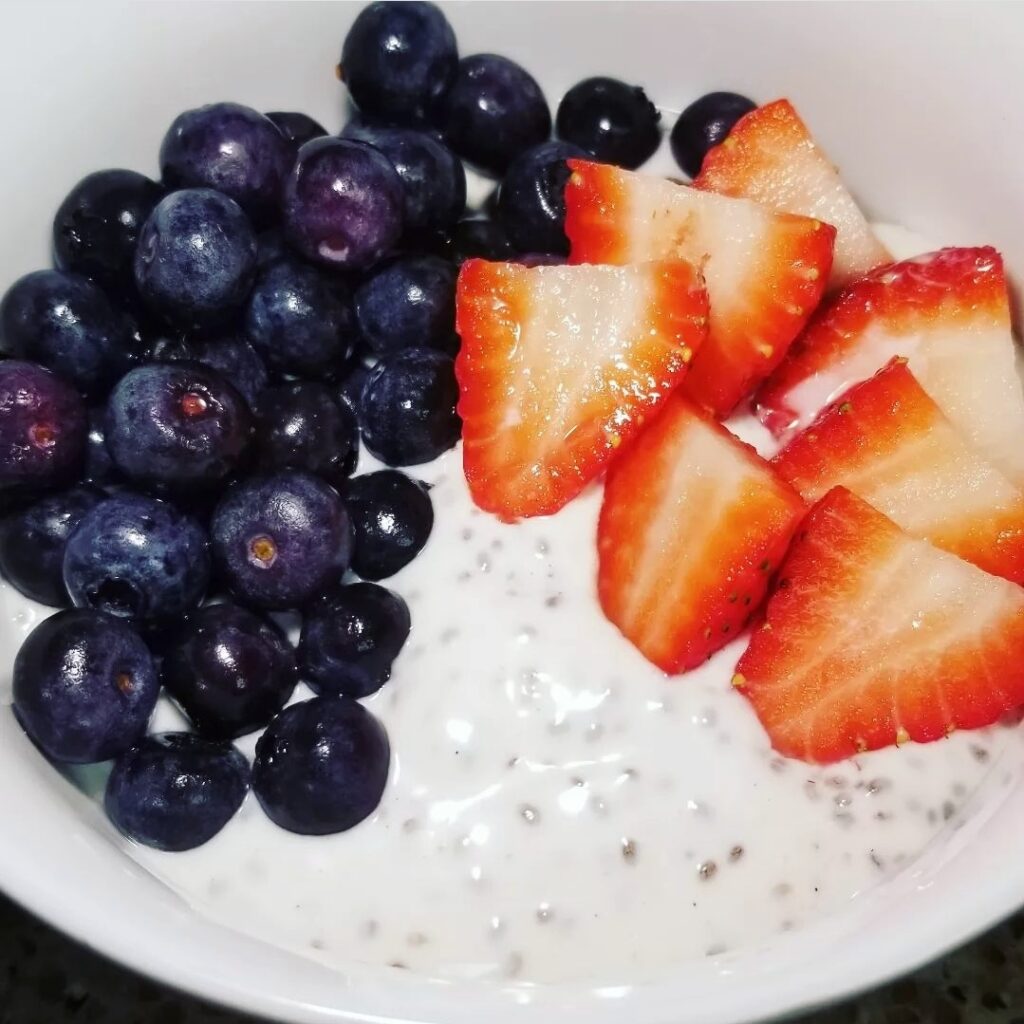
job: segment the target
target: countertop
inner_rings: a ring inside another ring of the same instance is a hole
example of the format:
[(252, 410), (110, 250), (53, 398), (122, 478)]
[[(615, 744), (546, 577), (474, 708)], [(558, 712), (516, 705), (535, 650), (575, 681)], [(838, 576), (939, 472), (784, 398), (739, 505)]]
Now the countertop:
[[(216, 1009), (147, 981), (95, 955), (41, 923), (0, 896), (0, 1024), (258, 1024), (252, 1018)], [(848, 1004), (802, 1018), (798, 1024), (1024, 1024), (1024, 911), (979, 940), (914, 975)]]

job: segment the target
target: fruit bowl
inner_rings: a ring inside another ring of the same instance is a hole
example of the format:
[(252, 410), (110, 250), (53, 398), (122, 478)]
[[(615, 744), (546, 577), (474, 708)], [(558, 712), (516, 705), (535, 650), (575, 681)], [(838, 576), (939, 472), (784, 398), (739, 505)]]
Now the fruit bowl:
[[(58, 772), (39, 757), (9, 711), (11, 665), (20, 640), (44, 613), (5, 585), (0, 590), (0, 766), (3, 770), (0, 884), (10, 896), (79, 940), (128, 966), (228, 1007), (293, 1022), (374, 1020), (430, 1024), (488, 1021), (736, 1024), (768, 1019), (842, 998), (917, 966), (1001, 919), (1024, 902), (1024, 749), (1019, 728), (1003, 727), (985, 760), (978, 756), (948, 815), (916, 857), (888, 865), (853, 895), (799, 926), (758, 932), (728, 950), (686, 935), (687, 954), (671, 954), (680, 937), (656, 906), (659, 890), (647, 887), (638, 907), (619, 907), (632, 930), (614, 950), (598, 949), (579, 925), (576, 980), (540, 981), (509, 971), (479, 978), (331, 952), (346, 907), (320, 908), (316, 882), (335, 871), (357, 876), (349, 892), (394, 893), (390, 913), (402, 922), (401, 895), (421, 870), (424, 846), (377, 871), (367, 829), (326, 842), (282, 833), (262, 852), (263, 827), (243, 809), (234, 846), (211, 846), (173, 863), (124, 843), (103, 816), (90, 771)], [(898, 6), (549, 3), (449, 4), (461, 52), (500, 51), (532, 70), (553, 105), (569, 85), (594, 73), (641, 83), (671, 123), (674, 113), (711, 88), (730, 88), (762, 100), (791, 97), (872, 217), (942, 244), (996, 245), (1014, 279), (1024, 272), (1024, 197), (1010, 171), (1023, 154), (1010, 126), (1024, 76), (1009, 41), (1020, 36), (1024, 15), (1011, 7), (952, 5), (922, 11)], [(48, 262), (47, 229), (58, 202), (83, 173), (119, 165), (156, 175), (155, 156), (165, 129), (182, 109), (226, 98), (264, 109), (303, 109), (334, 131), (346, 120), (344, 93), (331, 74), (345, 33), (359, 7), (347, 4), (157, 4), (91, 4), (49, 12), (27, 4), (9, 8), (0, 75), (12, 104), (7, 124), (9, 158), (0, 173), (8, 200), (0, 279), (5, 283)], [(735, 839), (736, 861), (786, 836), (786, 808), (750, 773), (737, 777), (728, 742), (697, 745), (661, 769), (690, 792), (698, 779), (731, 798), (728, 820), (752, 831)], [(692, 678), (658, 683), (686, 721), (713, 720), (717, 691), (728, 688), (729, 670), (717, 661)], [(452, 576), (436, 576), (414, 611), (424, 628), (444, 625), (436, 606), (460, 605)], [(465, 644), (467, 670), (489, 678), (488, 619), (505, 613), (499, 600), (481, 610), (479, 642)], [(596, 831), (561, 833), (566, 863), (550, 865), (552, 876), (571, 889), (575, 859)], [(422, 474), (437, 485), (439, 526), (455, 545), (465, 524), (445, 519), (443, 476), (459, 470), (451, 458)], [(628, 871), (660, 853), (623, 830), (612, 872)], [(517, 622), (517, 643), (527, 645), (562, 613), (540, 600), (533, 625)], [(522, 550), (547, 555), (543, 523), (517, 528)], [(512, 870), (496, 903), (513, 905), (518, 889), (534, 897), (531, 879)], [(418, 726), (412, 710), (393, 741), (398, 771), (416, 773), (400, 742)], [(226, 893), (246, 910), (237, 929), (209, 909)], [(866, 790), (894, 757), (916, 756), (905, 749), (864, 761)], [(726, 883), (728, 846), (719, 862), (701, 864), (708, 885)], [(747, 913), (741, 890), (713, 906), (737, 920)], [(423, 944), (417, 921), (401, 937), (411, 962)], [(481, 572), (502, 558), (497, 548), (468, 552)], [(808, 883), (797, 860), (780, 866), (789, 886)], [(834, 861), (814, 867), (824, 880), (843, 857), (843, 843), (832, 838)], [(638, 660), (615, 658), (623, 694)], [(578, 876), (598, 894), (607, 870), (601, 866)], [(524, 802), (517, 827), (532, 828), (541, 812)], [(366, 925), (366, 909), (352, 897), (351, 931)], [(285, 928), (274, 904), (288, 898), (297, 905)], [(448, 738), (468, 737), (465, 720), (447, 721)], [(664, 151), (645, 170), (675, 173)], [(807, 785), (827, 787), (829, 778), (807, 769)], [(384, 831), (402, 829), (398, 818), (373, 822)], [(418, 685), (441, 687), (455, 679), (422, 678)], [(575, 549), (552, 553), (568, 565), (578, 557)], [(486, 722), (487, 704), (481, 696), (473, 712)], [(839, 786), (824, 798), (845, 808)], [(570, 643), (558, 657), (586, 657)], [(658, 700), (652, 687), (638, 682), (636, 692)], [(948, 750), (970, 756), (969, 740)], [(437, 905), (438, 918), (461, 909)], [(565, 715), (582, 711), (578, 694)]]

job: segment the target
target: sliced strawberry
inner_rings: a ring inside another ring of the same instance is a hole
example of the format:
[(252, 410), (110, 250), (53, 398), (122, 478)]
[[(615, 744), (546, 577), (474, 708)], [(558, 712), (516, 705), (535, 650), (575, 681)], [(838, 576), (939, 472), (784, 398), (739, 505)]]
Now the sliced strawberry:
[(505, 520), (555, 513), (602, 471), (613, 452), (631, 439), (679, 383), (707, 334), (707, 299), (699, 271), (683, 261), (661, 261), (627, 267), (536, 267), (471, 260), (463, 265), (457, 287), (457, 329), (463, 342), (456, 363), (463, 431), (464, 470), (475, 503)]
[(926, 742), (943, 737), (956, 728), (975, 728), (994, 723), (1001, 715), (1024, 704), (1024, 590), (901, 531), (895, 523), (844, 488), (837, 487), (814, 507), (797, 534), (766, 609), (766, 622), (755, 631), (733, 679), (734, 685), (749, 698), (775, 749), (785, 755), (822, 764), (908, 740)]
[(851, 286), (818, 312), (783, 364), (762, 387), (755, 402), (762, 421), (777, 436), (784, 437), (812, 422), (819, 411), (856, 383), (870, 377), (895, 356), (906, 357), (914, 375), (959, 431), (1020, 487), (1024, 483), (1024, 399), (1017, 370), (1006, 283), (1000, 253), (989, 247), (977, 248), (949, 248), (880, 268)]
[(846, 487), (894, 520), (901, 528), (979, 566), (988, 572), (1024, 583), (1024, 494), (962, 437), (913, 376), (904, 360), (896, 360), (875, 376), (851, 389), (773, 459), (774, 468), (809, 502), (816, 501), (838, 484)]
[(818, 218), (836, 227), (835, 253), (828, 287), (837, 288), (891, 260), (891, 256), (875, 236), (862, 212), (844, 185), (836, 169), (816, 143), (789, 100), (782, 99), (753, 110), (738, 121), (722, 144), (708, 151), (694, 187), (726, 195), (754, 200), (775, 210)]
[(670, 674), (696, 666), (740, 633), (762, 601), (769, 582), (805, 509), (800, 498), (754, 451), (678, 393), (629, 449), (613, 461), (608, 473), (598, 528), (599, 596), (604, 613), (649, 660)]
[(702, 266), (711, 305), (709, 337), (686, 382), (687, 393), (719, 416), (726, 416), (779, 362), (821, 299), (831, 264), (834, 229), (815, 219), (773, 212), (754, 202), (715, 195), (658, 178), (579, 160), (569, 160), (573, 172), (566, 188), (566, 227), (573, 263), (625, 263), (676, 256)]

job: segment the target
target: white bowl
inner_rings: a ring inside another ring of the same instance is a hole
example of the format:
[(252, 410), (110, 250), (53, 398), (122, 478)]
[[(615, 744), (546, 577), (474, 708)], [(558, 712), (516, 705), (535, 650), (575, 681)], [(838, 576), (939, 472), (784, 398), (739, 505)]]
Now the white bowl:
[[(405, 972), (354, 965), (338, 972), (207, 921), (125, 855), (97, 806), (38, 757), (6, 709), (0, 716), (0, 886), (31, 910), (104, 954), (171, 984), (232, 1007), (294, 1022), (359, 1021), (632, 1024), (718, 1024), (765, 1019), (846, 996), (921, 964), (997, 921), (1024, 901), (1024, 749), (1010, 742), (964, 810), (959, 828), (948, 828), (912, 866), (862, 895), (840, 914), (747, 951), (685, 963), (662, 981), (643, 985), (506, 987), (426, 979)], [(970, 3), (943, 5), (481, 3), (449, 5), (463, 53), (493, 49), (519, 59), (538, 75), (553, 101), (569, 83), (599, 72), (638, 81), (668, 111), (713, 88), (731, 88), (761, 98), (792, 96), (871, 213), (946, 242), (991, 242), (1003, 250), (1010, 268), (1024, 273), (1024, 192), (1019, 185), (1024, 139), (1016, 128), (1024, 75), (1018, 52), (1024, 21), (1021, 8)], [(105, 166), (129, 166), (153, 173), (161, 134), (177, 111), (212, 100), (233, 98), (263, 109), (303, 109), (333, 127), (342, 122), (343, 98), (332, 72), (344, 33), (358, 6), (346, 4), (80, 4), (7, 6), (0, 44), (0, 93), (6, 102), (0, 283), (43, 264), (48, 255), (47, 227), (58, 200), (82, 173)], [(10, 621), (18, 601), (2, 595), (0, 702), (9, 703), (10, 663), (27, 623)]]

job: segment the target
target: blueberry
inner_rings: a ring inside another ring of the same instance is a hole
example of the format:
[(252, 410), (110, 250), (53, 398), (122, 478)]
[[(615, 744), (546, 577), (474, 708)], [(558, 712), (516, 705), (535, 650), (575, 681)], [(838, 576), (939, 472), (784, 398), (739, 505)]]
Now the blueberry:
[(265, 393), (258, 422), (256, 447), (259, 466), (264, 472), (288, 468), (301, 469), (315, 474), (337, 488), (343, 486), (355, 468), (358, 458), (359, 437), (356, 416), (327, 385), (315, 382), (293, 382), (269, 390)]
[(351, 410), (358, 420), (359, 408), (362, 391), (366, 381), (372, 372), (372, 367), (357, 358), (346, 369), (336, 390), (336, 397)]
[(455, 289), (457, 273), (454, 265), (435, 256), (424, 255), (398, 257), (378, 267), (360, 284), (355, 293), (355, 309), (361, 335), (371, 350), (379, 356), (409, 347), (434, 348), (452, 353), (457, 346), (455, 331)]
[(174, 192), (159, 202), (143, 226), (134, 258), (135, 282), (144, 301), (168, 322), (186, 328), (207, 328), (228, 322), (244, 300), (252, 283), (256, 264), (256, 239), (248, 218), (233, 200), (210, 189), (196, 188)]
[(58, 607), (70, 604), (63, 578), (63, 557), (67, 539), (85, 513), (105, 498), (104, 493), (95, 487), (84, 485), (42, 498), (37, 502), (6, 517), (0, 525), (0, 570), (5, 578), (23, 594), (43, 604)]
[(279, 826), (299, 834), (322, 835), (345, 831), (363, 820), (378, 807), (387, 781), (390, 763), (390, 748), (386, 732), (380, 722), (356, 701), (340, 696), (324, 696), (291, 705), (277, 716), (257, 742), (252, 781), (253, 789), (267, 816)]
[(252, 108), (235, 103), (219, 102), (183, 112), (173, 121), (162, 142), (159, 158), (163, 181), (170, 189), (203, 187), (216, 190), (234, 200), (257, 222), (267, 222), (279, 210), (282, 181), (291, 164), (294, 150), (275, 123)]
[(229, 602), (201, 607), (175, 634), (161, 665), (162, 681), (167, 690), (182, 707), (199, 733), (210, 739), (231, 739), (265, 726), (287, 701), (297, 682), (295, 654), (283, 632), (276, 624)]
[(376, 148), (365, 143), (333, 138), (312, 140), (302, 146), (284, 188), (284, 223), (286, 239), (307, 259), (341, 269), (361, 269), (370, 265), (395, 246), (403, 233), (405, 200), (402, 181), (388, 158)]
[(125, 492), (105, 499), (84, 514), (66, 542), (63, 571), (64, 579), (73, 605), (105, 612), (114, 616), (158, 624), (180, 617), (198, 606), (206, 590), (210, 575), (210, 558), (206, 533), (197, 521), (166, 502)]
[(390, 677), (393, 663), (410, 634), (410, 617), (408, 608), (402, 597), (374, 583), (360, 582), (336, 588), (311, 606), (304, 617), (298, 652), (299, 662), (303, 677), (318, 694), (339, 694), (358, 700), (377, 691)]
[(12, 355), (39, 362), (63, 376), (83, 392), (94, 395), (103, 394), (115, 380), (132, 365), (134, 341), (129, 320), (112, 305), (102, 290), (85, 276), (56, 270), (41, 270), (23, 276), (10, 287), (0, 303), (0, 326), (3, 349)]
[(635, 170), (652, 156), (660, 144), (660, 113), (641, 88), (610, 77), (593, 77), (579, 82), (566, 93), (559, 105), (556, 117), (556, 130), (558, 137), (580, 147), (597, 160)]
[(268, 112), (265, 116), (274, 123), (290, 146), (292, 156), (305, 143), (315, 138), (322, 137), (328, 134), (325, 128), (313, 118), (301, 112), (285, 112)]
[(348, 123), (342, 133), (342, 137), (369, 143), (381, 151), (392, 163), (402, 182), (405, 199), (405, 227), (408, 234), (420, 236), (450, 228), (464, 212), (466, 200), (466, 177), (462, 162), (443, 142), (422, 131), (375, 125), (357, 117)]
[(186, 361), (199, 363), (220, 373), (242, 396), (253, 411), (258, 407), (259, 397), (268, 384), (269, 374), (265, 362), (252, 345), (246, 339), (229, 333), (221, 337), (204, 339), (162, 339), (154, 347), (150, 357), (155, 361)]
[(479, 54), (462, 59), (445, 105), (444, 127), (447, 139), (456, 152), (465, 159), (496, 175), (502, 175), (517, 155), (547, 139), (551, 131), (550, 111), (540, 86), (524, 68), (509, 59), (492, 54)]
[(129, 372), (117, 384), (109, 397), (106, 427), (106, 444), (114, 465), (131, 480), (159, 488), (179, 489), (217, 484), (236, 468), (252, 437), (253, 418), (243, 397), (219, 372), (196, 362), (146, 364)]
[(586, 156), (579, 147), (565, 142), (547, 141), (523, 153), (512, 162), (502, 183), (498, 205), (500, 217), (512, 246), (523, 252), (539, 252), (568, 255), (569, 243), (564, 231), (565, 213), (564, 191), (570, 175), (567, 159)]
[(417, 123), (432, 118), (453, 81), (458, 61), (455, 36), (444, 14), (433, 3), (419, 2), (393, 3), (375, 2), (364, 8), (351, 26), (343, 44), (339, 72), (359, 110), (376, 117), (402, 123)]
[(282, 258), (261, 268), (245, 308), (245, 324), (247, 336), (268, 365), (279, 371), (307, 377), (328, 377), (336, 373), (351, 354), (358, 336), (350, 292), (345, 284), (320, 269), (293, 258)]
[(53, 245), (56, 262), (61, 269), (86, 275), (105, 288), (119, 292), (133, 289), (132, 260), (140, 228), (163, 195), (162, 187), (147, 177), (131, 170), (114, 169), (95, 172), (86, 176), (71, 190), (58, 209), (53, 225)]
[(515, 252), (503, 226), (494, 220), (475, 218), (460, 221), (453, 232), (448, 252), (451, 260), (458, 265), (471, 258), (480, 258), (496, 261), (509, 260)]
[(87, 413), (81, 397), (62, 379), (50, 371), (36, 364), (13, 359), (0, 360), (0, 492), (23, 493), (56, 487), (74, 480), (82, 469), (88, 433)]
[(118, 830), (131, 840), (164, 851), (185, 851), (204, 844), (220, 831), (240, 808), (249, 789), (251, 769), (242, 754), (229, 744), (213, 742), (192, 734), (178, 732), (146, 736), (122, 755), (116, 762), (108, 779), (104, 802), (107, 815)]
[(106, 425), (106, 406), (95, 406), (88, 411), (88, 433), (85, 459), (84, 478), (94, 484), (101, 485), (115, 482), (120, 475), (114, 466), (107, 448), (105, 439)]
[(755, 103), (746, 97), (730, 92), (713, 92), (703, 96), (686, 108), (679, 116), (670, 134), (670, 143), (673, 154), (680, 167), (692, 178), (699, 174), (704, 157), (709, 150), (723, 141), (739, 119), (757, 107)]
[(359, 576), (367, 580), (378, 580), (391, 576), (413, 560), (424, 546), (432, 530), (434, 518), (432, 503), (425, 487), (399, 471), (384, 470), (354, 477), (342, 491), (352, 523), (354, 541), (351, 568)]
[(13, 673), (13, 707), (22, 727), (47, 756), (59, 762), (92, 763), (110, 759), (128, 748), (142, 736), (159, 694), (159, 681), (152, 656), (139, 635), (127, 624), (94, 610), (72, 609), (56, 613), (36, 626), (23, 643), (15, 659)]
[(301, 607), (344, 573), (349, 563), (351, 551), (351, 527), (344, 504), (335, 490), (315, 476), (302, 471), (288, 470), (272, 474), (257, 476), (234, 485), (215, 507), (211, 527), (214, 555), (223, 580), (240, 601), (263, 608), (282, 609)]
[(458, 391), (452, 357), (431, 350), (407, 349), (383, 357), (368, 377), (361, 396), (359, 418), (365, 445), (372, 454), (388, 465), (397, 466), (415, 465), (429, 462), (456, 444), (461, 432), (461, 422), (456, 412)]

